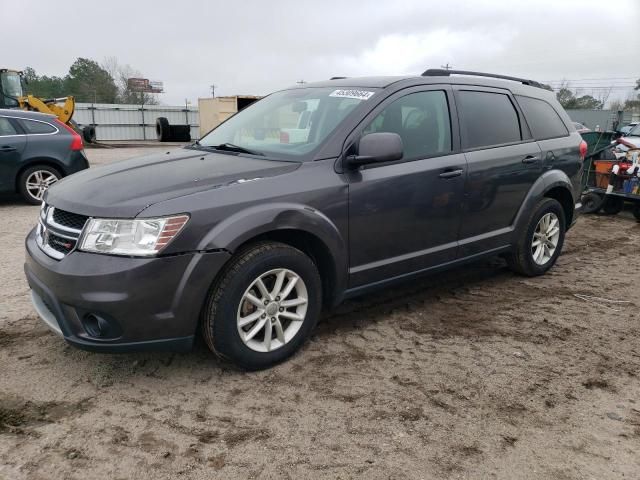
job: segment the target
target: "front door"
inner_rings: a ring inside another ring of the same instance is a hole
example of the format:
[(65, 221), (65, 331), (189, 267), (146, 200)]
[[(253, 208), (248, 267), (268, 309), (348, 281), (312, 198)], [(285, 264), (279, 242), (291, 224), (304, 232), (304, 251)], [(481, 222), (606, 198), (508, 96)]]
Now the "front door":
[(19, 132), (12, 120), (6, 117), (0, 116), (0, 191), (14, 191), (16, 183), (15, 176), (19, 166), (22, 153), (26, 144), (26, 136)]
[(362, 125), (361, 135), (377, 132), (391, 132), (399, 134), (403, 142), (404, 151), (402, 160), (385, 164), (375, 164), (345, 174), (349, 185), (350, 289), (429, 268), (455, 259), (466, 170), (465, 156), (457, 151), (457, 129), (453, 129), (449, 107), (452, 103), (448, 87), (420, 88), (394, 94), (369, 115)]

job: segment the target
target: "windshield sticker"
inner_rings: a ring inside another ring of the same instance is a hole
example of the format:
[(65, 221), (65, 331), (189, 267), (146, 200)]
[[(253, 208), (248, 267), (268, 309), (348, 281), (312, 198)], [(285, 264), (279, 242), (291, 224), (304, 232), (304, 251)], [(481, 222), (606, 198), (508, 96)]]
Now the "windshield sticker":
[(368, 100), (372, 96), (373, 96), (375, 92), (361, 90), (349, 89), (340, 89), (332, 92), (329, 96), (334, 97), (349, 98), (361, 100)]

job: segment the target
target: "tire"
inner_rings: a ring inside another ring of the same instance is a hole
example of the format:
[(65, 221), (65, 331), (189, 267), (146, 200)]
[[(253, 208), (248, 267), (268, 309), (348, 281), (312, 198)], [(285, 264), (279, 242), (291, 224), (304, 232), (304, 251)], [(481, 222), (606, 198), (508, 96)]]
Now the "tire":
[(634, 205), (633, 210), (633, 214), (637, 221), (640, 222), (640, 203), (636, 202)]
[(191, 141), (190, 129), (190, 125), (171, 125), (170, 130), (170, 141), (179, 142), (187, 142)]
[[(246, 370), (258, 370), (268, 368), (287, 359), (300, 348), (315, 326), (321, 310), (322, 288), (318, 269), (310, 258), (297, 249), (282, 243), (270, 242), (254, 245), (237, 253), (213, 285), (203, 311), (202, 322), (203, 337), (210, 350), (222, 358)], [(295, 274), (299, 277), (291, 293), (281, 299), (276, 294), (266, 306), (263, 299), (268, 298), (256, 285), (256, 280), (262, 277), (265, 293), (275, 293), (279, 273), (282, 277), (280, 292), (284, 292)], [(306, 302), (296, 306), (283, 306), (278, 302), (304, 301), (306, 293)], [(254, 303), (246, 300), (248, 292), (254, 296)], [(300, 316), (303, 320), (291, 320), (290, 315)], [(267, 341), (267, 331), (272, 331), (271, 341)], [(240, 325), (244, 318), (248, 323)], [(252, 337), (251, 332), (258, 332)]]
[(602, 208), (603, 212), (608, 215), (616, 215), (622, 211), (624, 207), (624, 202), (623, 198), (609, 195), (605, 199)]
[(93, 126), (85, 126), (82, 130), (82, 136), (85, 142), (88, 143), (95, 143), (96, 141), (96, 134), (95, 127)]
[(168, 119), (165, 117), (158, 117), (156, 121), (156, 133), (158, 141), (165, 142), (170, 140), (171, 133), (170, 130), (170, 125)]
[(582, 196), (581, 200), (582, 206), (582, 213), (588, 214), (591, 213), (597, 213), (601, 208), (604, 202), (604, 196), (594, 192), (590, 192)]
[[(39, 205), (42, 203), (42, 198), (47, 188), (62, 178), (62, 174), (53, 167), (42, 165), (36, 165), (28, 168), (20, 174), (18, 181), (18, 191), (28, 204)], [(37, 188), (32, 186), (38, 184)]]
[[(522, 275), (531, 277), (541, 275), (547, 272), (555, 263), (562, 250), (566, 229), (566, 220), (564, 210), (557, 200), (549, 198), (544, 198), (537, 203), (530, 215), (525, 227), (518, 233), (513, 252), (507, 256), (507, 263), (512, 270)], [(534, 246), (534, 236), (543, 217), (556, 219), (558, 228), (557, 237), (550, 238), (550, 242), (555, 240), (555, 247), (550, 255), (543, 254), (537, 261), (534, 257), (534, 253), (539, 251)]]

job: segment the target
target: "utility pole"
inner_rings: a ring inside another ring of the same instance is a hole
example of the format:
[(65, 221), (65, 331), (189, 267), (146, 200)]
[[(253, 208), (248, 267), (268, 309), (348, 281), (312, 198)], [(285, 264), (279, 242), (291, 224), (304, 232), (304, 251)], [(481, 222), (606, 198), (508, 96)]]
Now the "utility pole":
[(450, 65), (449, 65), (448, 61), (445, 65), (441, 65), (441, 69), (442, 68), (446, 70), (450, 70), (454, 67)]
[(215, 98), (215, 91), (216, 85), (213, 84), (211, 85), (210, 86), (212, 94), (212, 97)]

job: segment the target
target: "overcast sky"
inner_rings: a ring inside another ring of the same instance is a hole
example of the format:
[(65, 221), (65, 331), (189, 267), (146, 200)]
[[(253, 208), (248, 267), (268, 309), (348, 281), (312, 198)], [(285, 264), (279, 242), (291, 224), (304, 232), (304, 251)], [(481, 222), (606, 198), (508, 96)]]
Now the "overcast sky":
[(529, 0), (436, 1), (420, 0), (369, 1), (299, 1), (230, 1), (152, 0), (147, 2), (111, 0), (102, 2), (57, 0), (53, 2), (0, 0), (0, 15), (3, 20), (0, 30), (0, 66), (15, 68), (34, 67), (39, 74), (64, 75), (76, 57), (88, 57), (100, 62), (110, 55), (142, 72), (148, 79), (164, 81), (165, 92), (159, 100), (168, 105), (211, 95), (210, 84), (216, 84), (216, 95), (262, 94), (289, 86), (299, 80), (312, 81), (339, 75), (347, 76), (413, 74), (448, 63), (456, 68), (496, 72), (546, 81), (570, 80), (572, 85), (584, 87), (585, 93), (600, 93), (592, 87), (615, 85), (614, 95), (626, 97), (634, 78), (640, 78), (640, 0)]

